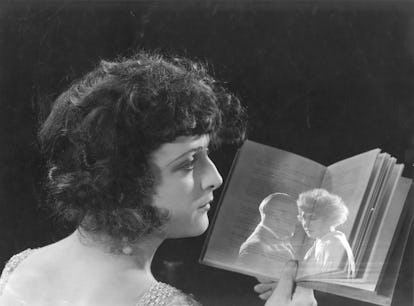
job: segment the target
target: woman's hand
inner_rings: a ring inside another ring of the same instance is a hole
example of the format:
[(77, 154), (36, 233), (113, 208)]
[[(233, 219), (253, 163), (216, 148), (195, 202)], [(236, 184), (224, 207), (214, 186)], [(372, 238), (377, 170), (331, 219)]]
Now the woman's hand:
[(257, 280), (261, 283), (257, 284), (254, 288), (254, 292), (255, 291), (259, 294), (259, 298), (263, 300), (267, 300), (272, 294), (278, 283), (270, 279), (264, 278), (257, 278)]
[(259, 297), (264, 300), (267, 300), (265, 306), (316, 306), (317, 304), (313, 294), (313, 290), (311, 289), (295, 286), (295, 282), (294, 282), (297, 270), (297, 263), (294, 261), (289, 261), (286, 266), (284, 271), (278, 283), (265, 279), (258, 279), (261, 283), (255, 286), (254, 290), (259, 293)]

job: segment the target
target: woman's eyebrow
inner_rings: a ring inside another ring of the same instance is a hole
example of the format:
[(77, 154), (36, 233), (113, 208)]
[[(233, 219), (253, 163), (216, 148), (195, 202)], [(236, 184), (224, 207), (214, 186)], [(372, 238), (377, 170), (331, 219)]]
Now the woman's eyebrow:
[(193, 148), (181, 154), (177, 157), (175, 158), (166, 165), (170, 165), (176, 161), (187, 155), (191, 153), (197, 153), (204, 150), (204, 147), (200, 146), (199, 147)]

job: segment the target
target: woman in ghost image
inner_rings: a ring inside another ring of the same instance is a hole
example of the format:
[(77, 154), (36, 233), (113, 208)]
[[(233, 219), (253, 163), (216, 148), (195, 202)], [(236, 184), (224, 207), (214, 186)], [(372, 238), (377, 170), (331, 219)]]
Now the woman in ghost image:
[(263, 274), (271, 276), (280, 274), (284, 264), (289, 260), (296, 258), (295, 250), (290, 240), (294, 234), (296, 221), (297, 209), (294, 199), (288, 195), (283, 193), (273, 193), (263, 199), (259, 206), (260, 221), (252, 233), (240, 247), (239, 254), (237, 261), (244, 267)]
[[(222, 178), (208, 154), (210, 147), (217, 148), (223, 143), (240, 143), (244, 138), (245, 125), (244, 110), (238, 99), (213, 78), (202, 64), (180, 57), (169, 57), (150, 52), (139, 52), (133, 56), (110, 61), (102, 61), (91, 71), (71, 84), (55, 101), (50, 114), (40, 129), (39, 140), (47, 165), (48, 206), (54, 214), (72, 226), (72, 234), (49, 245), (28, 249), (18, 253), (6, 264), (0, 279), (0, 306), (70, 305), (75, 306), (153, 306), (157, 305), (178, 306), (200, 305), (193, 297), (155, 278), (151, 270), (151, 263), (158, 247), (167, 239), (191, 237), (203, 234), (209, 225), (208, 215), (214, 192), (222, 183)], [(289, 262), (275, 290), (267, 295), (266, 306), (316, 305), (312, 290), (295, 286), (297, 264)]]
[(348, 209), (342, 199), (338, 196), (330, 193), (324, 189), (314, 189), (300, 194), (297, 201), (298, 211), (299, 213), (298, 218), (302, 225), (304, 230), (308, 237), (314, 239), (314, 243), (306, 253), (303, 259), (304, 266), (304, 274), (313, 274), (327, 272), (339, 268), (344, 255), (346, 258), (346, 270), (349, 278), (355, 275), (355, 266), (354, 257), (350, 246), (344, 233), (335, 228), (347, 221)]

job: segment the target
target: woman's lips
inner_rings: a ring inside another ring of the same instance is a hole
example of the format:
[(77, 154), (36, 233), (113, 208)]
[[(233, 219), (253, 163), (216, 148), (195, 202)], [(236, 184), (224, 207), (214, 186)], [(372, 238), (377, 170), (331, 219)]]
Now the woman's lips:
[(198, 209), (203, 210), (204, 210), (208, 211), (211, 207), (211, 206), (210, 202), (207, 202), (207, 203), (199, 207)]
[(197, 209), (203, 211), (207, 211), (211, 208), (211, 204), (214, 198), (212, 194), (208, 194), (207, 196), (201, 198), (200, 201), (197, 202), (200, 203), (200, 204)]

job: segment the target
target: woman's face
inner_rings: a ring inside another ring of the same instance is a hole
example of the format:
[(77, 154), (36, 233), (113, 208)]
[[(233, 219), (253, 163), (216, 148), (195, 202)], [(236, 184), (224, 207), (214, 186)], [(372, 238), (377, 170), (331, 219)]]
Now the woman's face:
[(170, 214), (170, 219), (162, 229), (168, 238), (177, 238), (201, 235), (207, 228), (209, 223), (207, 213), (210, 208), (210, 204), (213, 199), (213, 191), (222, 184), (222, 178), (208, 155), (209, 136), (204, 135), (202, 136), (181, 136), (171, 143), (166, 143), (153, 153), (152, 160), (159, 169), (158, 185), (156, 187), (153, 205), (159, 208), (168, 210)]
[(309, 237), (314, 238), (320, 238), (322, 237), (330, 231), (330, 226), (324, 218), (316, 216), (315, 213), (311, 212), (307, 212), (300, 209), (299, 208), (299, 213), (298, 218), (302, 225), (305, 232)]

